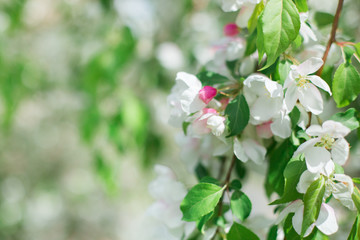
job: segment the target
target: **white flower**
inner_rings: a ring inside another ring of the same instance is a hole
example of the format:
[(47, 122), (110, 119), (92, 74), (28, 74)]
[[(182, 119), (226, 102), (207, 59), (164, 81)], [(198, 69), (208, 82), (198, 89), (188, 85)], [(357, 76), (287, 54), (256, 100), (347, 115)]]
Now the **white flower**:
[(304, 43), (308, 43), (310, 38), (311, 39), (314, 41), (317, 41), (317, 37), (316, 36), (312, 30), (306, 23), (306, 22), (308, 18), (308, 12), (304, 13), (300, 13), (300, 20), (301, 26), (300, 24), (300, 29), (299, 33), (303, 36), (304, 40)]
[[(329, 205), (325, 203), (322, 203), (320, 210), (319, 216), (315, 223), (312, 224), (305, 232), (304, 237), (308, 236), (312, 231), (315, 226), (323, 233), (327, 235), (333, 234), (338, 231), (338, 226), (333, 208)], [(303, 219), (304, 205), (301, 200), (296, 200), (288, 205), (279, 215), (275, 223), (275, 224), (279, 224), (288, 214), (294, 212), (295, 214), (292, 219), (293, 229), (301, 236), (302, 225)]]
[(234, 153), (238, 159), (242, 161), (243, 162), (247, 162), (249, 159), (253, 161), (257, 164), (261, 164), (263, 163), (265, 159), (266, 151), (265, 147), (259, 144), (254, 140), (249, 138), (242, 141), (239, 141), (235, 136), (234, 145)]
[(344, 165), (349, 155), (349, 144), (344, 138), (351, 130), (340, 123), (330, 120), (324, 122), (322, 126), (317, 125), (313, 125), (309, 127), (306, 131), (307, 134), (316, 137), (307, 141), (300, 145), (296, 151), (293, 156), (295, 157), (300, 154), (304, 153), (307, 168), (310, 172), (315, 173), (319, 172), (323, 169), (327, 162), (332, 160), (340, 165)]
[(244, 95), (249, 106), (251, 119), (250, 120), (252, 124), (256, 125), (270, 120), (279, 113), (282, 108), (283, 97), (283, 93), (282, 86), (276, 82), (271, 80), (265, 76), (260, 74), (251, 74), (244, 82)]
[(270, 127), (273, 134), (281, 138), (286, 138), (290, 137), (291, 133), (291, 120), (286, 109), (285, 105), (284, 104), (282, 108), (276, 116), (274, 116), (271, 124)]
[(306, 170), (303, 172), (300, 178), (296, 189), (300, 193), (305, 193), (310, 185), (317, 179), (322, 175), (326, 178), (325, 185), (325, 190), (324, 199), (328, 198), (332, 194), (334, 198), (338, 200), (345, 206), (351, 210), (356, 210), (355, 206), (351, 196), (354, 190), (354, 186), (352, 180), (349, 176), (342, 174), (334, 174), (335, 166), (333, 162), (329, 161), (320, 172), (316, 173), (311, 173), (310, 171)]
[(308, 75), (315, 72), (323, 65), (322, 59), (313, 57), (309, 59), (297, 66), (292, 64), (291, 69), (288, 77), (285, 81), (284, 88), (288, 88), (285, 94), (285, 103), (288, 111), (290, 112), (293, 108), (297, 100), (299, 100), (306, 110), (311, 112), (316, 115), (320, 114), (323, 110), (323, 102), (320, 91), (314, 85), (326, 91), (331, 95), (331, 91), (327, 83), (317, 75)]
[(222, 7), (223, 11), (227, 12), (236, 11), (240, 9), (242, 5), (243, 6), (246, 3), (258, 4), (261, 1), (259, 0), (222, 0)]
[(169, 123), (175, 126), (181, 126), (181, 124), (188, 115), (198, 111), (205, 107), (207, 105), (199, 97), (199, 92), (202, 88), (202, 85), (199, 79), (194, 75), (183, 72), (179, 72), (176, 77), (176, 85), (172, 88), (171, 93), (168, 98), (168, 103), (171, 108)]
[(205, 108), (193, 116), (189, 118), (189, 120), (196, 119), (192, 122), (190, 130), (189, 128), (190, 135), (193, 134), (194, 136), (206, 134), (212, 132), (215, 136), (219, 136), (224, 132), (225, 128), (225, 123), (224, 125), (225, 118), (221, 116), (219, 116), (219, 114), (215, 109), (211, 108)]

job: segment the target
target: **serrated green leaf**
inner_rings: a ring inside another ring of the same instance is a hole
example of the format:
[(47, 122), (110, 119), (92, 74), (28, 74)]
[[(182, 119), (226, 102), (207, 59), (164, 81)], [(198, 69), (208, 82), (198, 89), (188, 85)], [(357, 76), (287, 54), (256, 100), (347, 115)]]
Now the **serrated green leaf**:
[(357, 112), (356, 109), (352, 108), (350, 108), (345, 112), (341, 113), (337, 113), (330, 118), (330, 120), (333, 120), (341, 123), (345, 126), (349, 128), (350, 130), (354, 130), (358, 128), (359, 126), (359, 122), (356, 117)]
[(259, 16), (263, 10), (264, 8), (264, 4), (262, 0), (261, 2), (257, 4), (251, 16), (248, 21), (248, 27), (249, 33), (254, 33), (252, 32), (256, 29)]
[(295, 3), (297, 8), (299, 12), (306, 12), (308, 11), (308, 7), (307, 0), (295, 0)]
[(228, 240), (260, 240), (260, 238), (250, 230), (242, 225), (235, 222), (234, 222), (228, 234), (226, 235), (227, 239)]
[(249, 121), (250, 115), (250, 111), (248, 105), (244, 96), (240, 94), (228, 104), (226, 108), (225, 113), (228, 117), (227, 121), (227, 125), (229, 129), (229, 133), (228, 137), (233, 136), (240, 134), (247, 125)]
[(236, 217), (242, 221), (244, 221), (250, 214), (252, 207), (251, 201), (250, 200), (247, 196), (246, 194), (241, 191), (235, 190), (231, 197), (230, 205), (232, 212)]
[(348, 105), (357, 98), (360, 93), (360, 75), (357, 71), (354, 66), (347, 62), (340, 65), (336, 71), (334, 77), (332, 86), (333, 96), (338, 108), (344, 107)]
[(196, 75), (199, 80), (200, 80), (203, 86), (212, 86), (216, 84), (220, 84), (224, 83), (228, 81), (228, 78), (219, 74), (210, 71), (204, 70), (202, 71)]
[(267, 54), (267, 61), (266, 65), (263, 69), (268, 67), (272, 65), (280, 55), (280, 54), (284, 52), (296, 38), (298, 35), (300, 27), (300, 20), (299, 13), (294, 3), (290, 0), (270, 0), (267, 4), (259, 20), (263, 34), (263, 39), (262, 43), (264, 46), (265, 53)]
[(200, 183), (191, 188), (185, 197), (180, 206), (180, 208), (183, 214), (183, 221), (197, 221), (207, 214), (213, 211), (218, 203), (221, 197), (225, 187), (222, 188), (214, 184), (206, 183)]
[(360, 238), (360, 215), (357, 215), (357, 216), (355, 220), (350, 233), (347, 240), (359, 240)]
[(284, 84), (285, 81), (289, 74), (290, 68), (290, 67), (292, 64), (290, 61), (286, 60), (282, 60), (280, 61), (279, 61), (276, 67), (274, 75), (274, 79), (279, 81), (280, 84)]
[(312, 183), (307, 190), (305, 194), (303, 199), (304, 201), (304, 215), (302, 225), (301, 235), (303, 236), (308, 228), (317, 220), (323, 200), (323, 198), (325, 191), (325, 180), (323, 176), (319, 176), (321, 177), (319, 178)]
[(302, 194), (298, 193), (296, 189), (296, 187), (303, 172), (307, 169), (306, 164), (304, 160), (302, 155), (299, 156), (290, 160), (290, 161), (287, 165), (284, 171), (285, 185), (284, 189), (284, 193), (281, 198), (269, 204), (273, 205), (285, 203), (293, 201), (297, 199), (301, 199), (302, 198)]
[(355, 185), (354, 190), (354, 191), (352, 195), (352, 200), (353, 200), (359, 214), (360, 212), (360, 194), (359, 190)]
[(315, 21), (318, 27), (323, 27), (332, 24), (334, 20), (334, 16), (331, 14), (324, 12), (316, 12), (314, 18)]

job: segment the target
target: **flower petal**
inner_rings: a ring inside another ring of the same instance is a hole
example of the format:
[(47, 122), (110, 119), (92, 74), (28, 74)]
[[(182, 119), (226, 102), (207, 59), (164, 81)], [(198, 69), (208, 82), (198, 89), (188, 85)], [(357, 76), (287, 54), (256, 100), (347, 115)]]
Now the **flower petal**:
[(351, 130), (347, 127), (342, 124), (342, 123), (331, 120), (328, 120), (324, 122), (322, 126), (323, 128), (324, 133), (327, 133), (331, 136), (335, 138), (345, 137), (346, 135), (350, 133)]
[(282, 138), (288, 138), (291, 134), (291, 121), (289, 116), (287, 115), (283, 116), (285, 117), (281, 117), (274, 119), (273, 123), (270, 126), (271, 130), (273, 134)]
[(287, 90), (285, 94), (285, 99), (284, 99), (287, 111), (291, 112), (295, 105), (297, 100), (298, 100), (299, 96), (296, 85), (295, 84), (291, 84)]
[(313, 138), (311, 139), (310, 139), (300, 145), (296, 151), (294, 152), (293, 157), (295, 157), (300, 154), (305, 152), (306, 149), (310, 147), (313, 147), (319, 140), (320, 142), (320, 138)]
[(306, 110), (311, 112), (316, 115), (319, 115), (323, 110), (323, 101), (321, 95), (321, 94), (317, 88), (311, 83), (308, 83), (303, 87), (298, 88), (299, 95), (299, 99), (300, 103), (304, 106)]
[(311, 184), (313, 182), (320, 177), (320, 174), (318, 173), (313, 173), (307, 170), (305, 170), (300, 177), (299, 181), (296, 188), (299, 193), (304, 193), (306, 192), (308, 188)]
[(330, 96), (332, 95), (329, 85), (321, 78), (320, 77), (315, 75), (310, 75), (312, 76), (307, 76), (307, 79), (311, 81), (313, 84), (317, 86), (317, 87), (322, 89), (330, 94)]
[(248, 157), (250, 159), (256, 163), (257, 164), (261, 164), (264, 162), (266, 153), (266, 148), (256, 142), (255, 140), (251, 139), (247, 139), (243, 141), (242, 144), (245, 150), (245, 153)]
[(285, 208), (281, 211), (278, 217), (275, 221), (275, 224), (279, 224), (282, 220), (286, 218), (286, 217), (289, 213), (296, 212), (303, 204), (302, 200), (296, 200), (291, 203)]
[(309, 171), (313, 173), (320, 172), (328, 161), (331, 161), (331, 157), (329, 152), (323, 147), (308, 147), (304, 152), (306, 164)]
[(335, 199), (339, 200), (343, 205), (351, 210), (356, 210), (356, 208), (352, 199), (352, 195), (354, 187), (353, 181), (352, 180), (349, 176), (342, 174), (334, 174), (334, 178), (332, 178), (338, 182), (333, 182), (332, 187), (332, 193)]
[(323, 128), (319, 125), (311, 125), (308, 129), (307, 127), (306, 133), (311, 136), (320, 136), (324, 134)]
[(243, 147), (241, 142), (235, 137), (234, 142), (234, 153), (239, 160), (243, 162), (247, 162), (249, 158), (247, 156), (245, 153), (245, 151), (244, 147)]
[[(302, 224), (303, 218), (304, 205), (301, 205), (297, 211), (296, 210), (295, 214), (292, 219), (293, 227), (296, 232), (300, 235), (301, 235)], [(316, 224), (313, 224), (309, 226), (309, 227), (306, 231), (304, 235), (304, 237), (308, 236), (312, 231), (315, 225)]]
[(331, 153), (333, 161), (336, 163), (337, 163), (340, 165), (344, 165), (349, 157), (349, 143), (343, 138), (338, 138), (340, 139), (336, 140), (332, 147)]
[(261, 121), (268, 121), (281, 110), (282, 100), (281, 98), (270, 98), (266, 96), (260, 96), (254, 103), (250, 108), (250, 113), (252, 117), (256, 120)]
[(338, 226), (337, 222), (333, 208), (329, 205), (325, 203), (322, 203), (320, 210), (320, 212), (317, 220), (315, 224), (320, 231), (325, 234), (328, 235), (334, 234), (338, 230)]
[(297, 65), (297, 70), (301, 76), (305, 76), (309, 74), (313, 73), (319, 69), (323, 64), (323, 60), (320, 58), (315, 57), (311, 57), (302, 63), (298, 66)]

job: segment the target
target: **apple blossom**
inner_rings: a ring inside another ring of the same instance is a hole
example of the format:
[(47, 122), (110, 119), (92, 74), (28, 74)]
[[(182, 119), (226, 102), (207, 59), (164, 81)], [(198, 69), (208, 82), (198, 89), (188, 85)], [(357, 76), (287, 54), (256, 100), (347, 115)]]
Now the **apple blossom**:
[(266, 153), (266, 149), (261, 145), (254, 140), (249, 138), (241, 141), (236, 138), (234, 140), (234, 153), (239, 160), (243, 162), (247, 162), (249, 159), (253, 161), (257, 164), (261, 164), (264, 162)]
[(257, 4), (261, 1), (259, 0), (222, 0), (222, 7), (223, 11), (228, 12), (235, 11), (239, 10), (241, 6), (242, 6), (246, 3)]
[(291, 70), (284, 84), (284, 88), (287, 89), (285, 96), (285, 103), (288, 111), (291, 111), (295, 105), (296, 101), (299, 100), (306, 110), (311, 112), (316, 115), (322, 113), (323, 109), (323, 102), (321, 94), (319, 90), (314, 85), (326, 91), (331, 95), (332, 94), (330, 88), (326, 82), (318, 76), (309, 74), (316, 72), (323, 64), (322, 59), (313, 57), (298, 65), (299, 66), (293, 65), (291, 66)]
[(317, 37), (316, 36), (312, 30), (306, 23), (306, 22), (308, 18), (308, 12), (304, 13), (300, 13), (300, 20), (301, 24), (299, 32), (302, 36), (304, 39), (304, 43), (308, 43), (310, 38), (311, 39), (314, 41), (317, 41)]
[(306, 164), (309, 171), (313, 173), (319, 172), (331, 159), (336, 163), (343, 165), (348, 158), (349, 154), (349, 146), (348, 142), (344, 138), (351, 130), (340, 123), (330, 120), (324, 122), (322, 126), (317, 125), (313, 125), (309, 127), (306, 131), (307, 134), (315, 138), (310, 139), (299, 146), (295, 153), (294, 152), (294, 157), (302, 153), (304, 153)]

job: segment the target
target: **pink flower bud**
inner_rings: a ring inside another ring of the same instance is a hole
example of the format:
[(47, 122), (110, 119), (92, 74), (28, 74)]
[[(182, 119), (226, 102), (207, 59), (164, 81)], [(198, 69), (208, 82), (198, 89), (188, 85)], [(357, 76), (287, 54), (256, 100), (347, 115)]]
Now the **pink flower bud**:
[(270, 121), (266, 122), (256, 126), (256, 130), (257, 134), (259, 137), (267, 139), (272, 137), (273, 135), (272, 131), (271, 130), (270, 126), (272, 122), (273, 121)]
[(226, 25), (225, 24), (223, 31), (224, 31), (224, 35), (227, 36), (231, 37), (236, 36), (239, 32), (238, 26), (234, 23), (230, 23)]
[(207, 104), (215, 97), (217, 93), (217, 89), (210, 86), (204, 86), (199, 92), (199, 97), (203, 102)]

